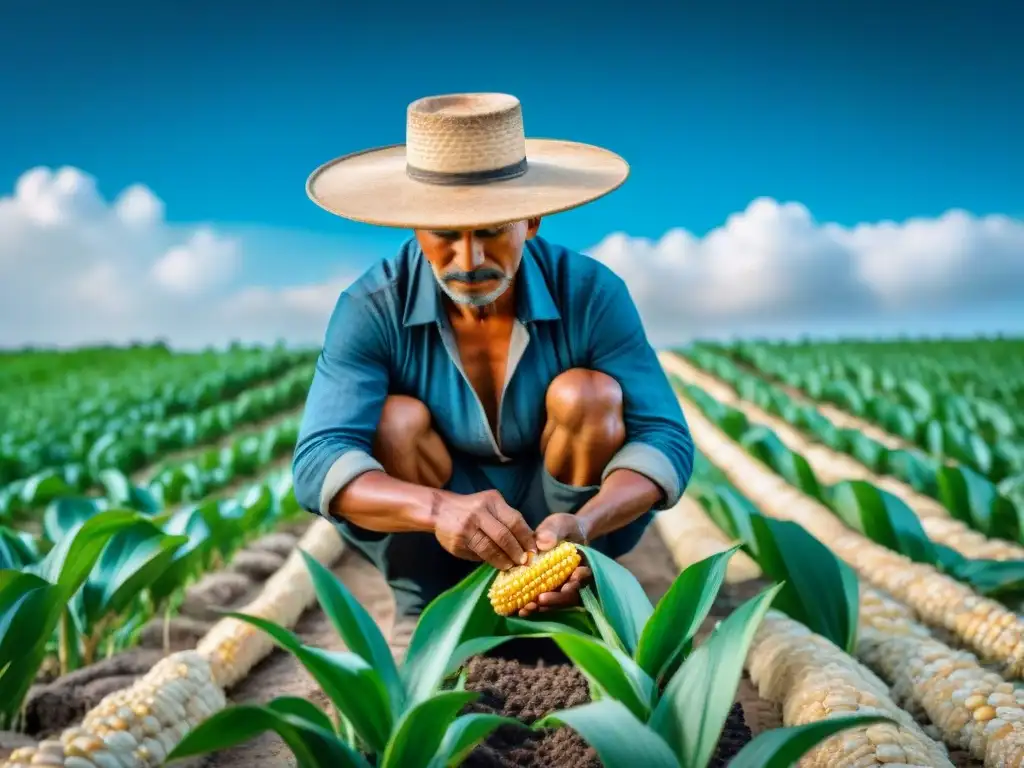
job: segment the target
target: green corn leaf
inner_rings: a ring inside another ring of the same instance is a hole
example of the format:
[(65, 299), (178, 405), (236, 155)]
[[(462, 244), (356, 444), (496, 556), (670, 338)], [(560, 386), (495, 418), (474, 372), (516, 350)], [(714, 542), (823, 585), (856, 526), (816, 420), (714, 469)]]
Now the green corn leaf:
[(586, 563), (592, 570), (594, 583), (604, 616), (615, 631), (627, 654), (635, 656), (644, 627), (653, 614), (654, 609), (643, 588), (633, 574), (621, 564), (592, 548), (584, 546), (579, 548), (583, 551)]
[(785, 583), (775, 603), (776, 607), (831, 641), (848, 653), (852, 653), (856, 643), (859, 603), (858, 579), (852, 568), (798, 524), (757, 515), (752, 521), (759, 543), (758, 564), (766, 575), (774, 581)]
[(300, 768), (371, 768), (365, 758), (330, 731), (323, 728), (315, 722), (301, 718), (288, 712), (275, 711), (272, 704), (265, 706), (243, 705), (233, 706), (212, 715), (187, 733), (174, 749), (168, 754), (164, 762), (171, 763), (187, 758), (225, 750), (246, 742), (268, 731), (276, 732), (293, 752)]
[(888, 467), (888, 449), (881, 444), (856, 430), (852, 430), (847, 440), (848, 451), (856, 460), (878, 474), (886, 474)]
[[(516, 616), (501, 617), (497, 625), (497, 634), (504, 635), (532, 635), (538, 633), (565, 632), (592, 637), (599, 636), (592, 617), (585, 609), (577, 607), (563, 609), (545, 614), (535, 614), (528, 618), (520, 618)], [(548, 618), (539, 618), (543, 615)]]
[(360, 737), (373, 749), (379, 752), (385, 749), (392, 727), (391, 709), (386, 688), (377, 672), (355, 652), (330, 652), (304, 645), (294, 633), (262, 618), (231, 612), (225, 614), (251, 624), (267, 634), (276, 644), (293, 655), (305, 667), (337, 709), (349, 720)]
[(838, 483), (831, 487), (826, 495), (826, 502), (846, 524), (875, 542), (906, 556), (919, 563), (934, 564), (937, 557), (932, 543), (923, 529), (917, 515), (900, 498), (864, 480), (847, 480)]
[(74, 489), (68, 485), (63, 476), (55, 469), (46, 469), (28, 478), (21, 489), (21, 500), (27, 507), (39, 507), (47, 504), (61, 496), (69, 496), (75, 493)]
[(39, 554), (34, 542), (28, 534), (10, 529), (4, 526), (0, 526), (0, 569), (20, 570), (38, 561)]
[(310, 576), (319, 603), (348, 649), (359, 656), (377, 672), (386, 687), (394, 718), (398, 716), (404, 707), (406, 692), (389, 646), (373, 618), (331, 571), (306, 552), (299, 550)]
[(175, 550), (172, 560), (163, 571), (149, 585), (150, 594), (157, 605), (161, 604), (187, 582), (189, 578), (199, 570), (209, 552), (212, 540), (210, 528), (203, 516), (193, 509), (183, 509), (174, 513), (163, 526), (164, 532), (170, 535), (186, 537), (185, 543)]
[(54, 500), (46, 508), (43, 515), (43, 533), (48, 540), (53, 543), (60, 541), (70, 531), (77, 525), (91, 518), (108, 507), (105, 500), (96, 499), (85, 497), (64, 497)]
[(607, 768), (678, 768), (691, 765), (680, 760), (663, 738), (637, 718), (620, 702), (608, 699), (556, 711), (534, 723), (533, 728), (537, 729), (554, 727), (562, 725), (572, 728), (596, 751), (603, 766)]
[(82, 629), (92, 627), (107, 615), (120, 615), (139, 594), (167, 568), (179, 547), (187, 542), (187, 537), (166, 535), (157, 525), (147, 519), (141, 519), (116, 532), (110, 539), (73, 602), (75, 615)]
[(725, 532), (730, 540), (741, 542), (744, 550), (754, 559), (758, 560), (758, 543), (751, 520), (754, 516), (759, 515), (757, 508), (748, 500), (728, 484), (718, 483), (701, 490), (698, 497), (714, 523)]
[(895, 450), (889, 453), (888, 463), (890, 473), (912, 487), (918, 492), (933, 496), (937, 494), (936, 466), (934, 460), (917, 451)]
[(777, 608), (826, 637), (848, 652), (852, 652), (856, 639), (859, 593), (857, 577), (850, 567), (798, 524), (765, 517), (741, 494), (726, 486), (715, 486), (709, 497), (701, 498), (713, 522), (733, 539), (735, 529), (744, 531), (743, 549), (755, 560), (767, 577), (785, 585), (774, 603)]
[(473, 749), (499, 727), (525, 727), (523, 723), (517, 719), (490, 714), (478, 714), (461, 715), (446, 730), (440, 746), (428, 765), (428, 768), (456, 768), (465, 760)]
[(587, 584), (580, 589), (581, 602), (584, 608), (589, 614), (600, 638), (611, 647), (615, 648), (624, 653), (628, 652), (619, 634), (610, 622), (592, 585)]
[(566, 609), (553, 614), (556, 618), (546, 621), (533, 618), (504, 617), (497, 623), (495, 635), (473, 637), (460, 644), (452, 655), (444, 675), (446, 678), (458, 671), (469, 658), (479, 655), (483, 655), (506, 642), (516, 638), (551, 638), (557, 634), (567, 634), (589, 638), (596, 637), (596, 632), (588, 614), (582, 610)]
[(98, 483), (104, 490), (104, 494), (111, 507), (130, 507), (132, 499), (132, 486), (127, 476), (118, 469), (105, 469), (98, 474), (97, 479)]
[(556, 634), (552, 637), (563, 652), (590, 681), (600, 687), (607, 696), (621, 702), (641, 721), (646, 721), (649, 716), (657, 694), (654, 680), (626, 654), (596, 639), (566, 634)]
[(1002, 600), (1019, 599), (1024, 595), (1024, 561), (970, 560), (943, 546), (940, 557), (942, 568), (954, 578), (969, 585), (980, 594)]
[(823, 496), (818, 480), (806, 459), (801, 455), (788, 448), (770, 428), (763, 426), (757, 426), (748, 431), (740, 440), (741, 445), (755, 457), (779, 474), (792, 485), (813, 498), (819, 499)]
[(45, 654), (46, 643), (53, 633), (63, 607), (62, 597), (58, 588), (34, 574), (12, 570), (0, 570), (0, 727), (9, 727), (21, 708), (22, 703), (34, 681)]
[(29, 569), (33, 573), (60, 587), (67, 600), (82, 586), (111, 537), (136, 522), (144, 519), (136, 512), (125, 510), (107, 510), (77, 524), (60, 539), (43, 559)]
[(750, 644), (772, 601), (783, 586), (778, 583), (742, 604), (717, 626), (708, 639), (698, 646), (670, 681), (649, 722), (650, 727), (661, 736), (679, 758), (682, 765), (698, 768), (705, 768), (713, 754), (735, 697)]
[(334, 726), (327, 714), (309, 700), (297, 697), (289, 697), (285, 696), (276, 698), (267, 703), (267, 707), (277, 713), (284, 715), (290, 715), (306, 721), (328, 732), (334, 731)]
[(996, 486), (976, 472), (964, 466), (942, 466), (937, 469), (938, 498), (953, 516), (989, 537), (1017, 540), (1021, 537), (1021, 530), (1013, 504), (1000, 494)]
[(708, 614), (724, 581), (729, 560), (740, 547), (736, 545), (730, 549), (696, 562), (684, 569), (658, 603), (642, 632), (636, 655), (636, 662), (649, 676), (658, 681), (667, 680), (690, 651), (694, 636)]
[(445, 734), (465, 706), (479, 697), (478, 693), (470, 691), (442, 691), (409, 707), (395, 727), (394, 732), (380, 763), (381, 768), (425, 768), (441, 746)]
[(460, 582), (434, 599), (422, 613), (411, 638), (400, 674), (407, 690), (406, 708), (424, 701), (434, 693), (444, 678), (449, 662), (459, 645), (475, 636), (492, 635), (497, 618), (486, 599), (488, 586), (497, 572), (492, 567), (482, 564)]
[(879, 715), (851, 715), (825, 719), (796, 726), (775, 728), (762, 733), (746, 744), (729, 763), (730, 768), (789, 768), (797, 764), (802, 757), (812, 749), (833, 736), (845, 730), (862, 727), (878, 723), (895, 723), (890, 718)]

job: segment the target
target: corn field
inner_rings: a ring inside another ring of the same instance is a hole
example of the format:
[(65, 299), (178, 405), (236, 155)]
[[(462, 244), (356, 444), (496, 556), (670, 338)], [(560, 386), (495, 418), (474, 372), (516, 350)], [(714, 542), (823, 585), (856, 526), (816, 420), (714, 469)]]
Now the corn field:
[[(617, 561), (568, 542), (504, 574), (484, 565), (427, 606), (401, 659), (388, 648), (394, 613), (379, 575), (346, 546), (333, 525), (298, 508), (288, 468), (318, 351), (249, 346), (186, 354), (155, 346), (0, 353), (0, 759), (5, 768), (282, 765), (417, 768), (503, 766), (704, 768), (1024, 766), (1024, 340), (998, 339), (695, 344), (659, 355), (686, 415), (697, 449), (693, 478), (679, 505), (659, 513), (636, 552)], [(517, 609), (563, 582), (582, 561), (594, 572), (579, 608), (519, 619)]]

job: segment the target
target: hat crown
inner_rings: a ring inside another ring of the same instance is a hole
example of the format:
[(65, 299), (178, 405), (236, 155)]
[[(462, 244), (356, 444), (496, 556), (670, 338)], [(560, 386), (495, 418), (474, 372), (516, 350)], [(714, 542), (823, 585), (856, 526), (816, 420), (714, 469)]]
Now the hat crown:
[(469, 174), (493, 171), (520, 165), (526, 159), (526, 140), (520, 101), (515, 96), (498, 93), (467, 93), (425, 97), (411, 103), (407, 111), (406, 158), (410, 170), (427, 174)]

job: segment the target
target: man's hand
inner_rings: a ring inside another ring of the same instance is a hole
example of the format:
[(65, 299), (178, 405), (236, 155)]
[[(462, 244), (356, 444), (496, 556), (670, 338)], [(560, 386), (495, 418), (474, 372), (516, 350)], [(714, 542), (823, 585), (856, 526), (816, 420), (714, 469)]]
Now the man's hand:
[[(580, 605), (580, 596), (579, 591), (592, 577), (591, 569), (581, 563), (558, 591), (543, 593), (519, 611), (519, 617), (526, 617), (535, 612), (545, 612), (556, 609), (562, 609)], [(558, 513), (548, 516), (537, 528), (535, 534), (538, 550), (542, 552), (550, 550), (563, 540), (584, 545), (588, 543), (580, 520), (576, 515), (567, 513)]]
[(436, 538), (445, 550), (459, 558), (485, 562), (500, 570), (523, 564), (528, 550), (537, 551), (534, 535), (522, 515), (506, 503), (499, 492), (492, 490), (469, 495), (463, 495), (442, 491), (438, 492), (434, 514), (434, 530)]

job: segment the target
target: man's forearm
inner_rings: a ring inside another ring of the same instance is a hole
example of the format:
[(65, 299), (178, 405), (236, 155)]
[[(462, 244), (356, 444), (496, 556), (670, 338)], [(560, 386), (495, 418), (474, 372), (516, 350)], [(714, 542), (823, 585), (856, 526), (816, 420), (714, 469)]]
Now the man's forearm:
[(330, 505), (330, 513), (335, 519), (347, 521), (367, 530), (384, 533), (405, 532), (433, 532), (435, 503), (440, 492), (434, 489), (399, 480), (381, 471), (370, 471), (359, 475), (334, 497)]
[(635, 520), (648, 511), (663, 498), (663, 493), (658, 485), (645, 476), (629, 469), (617, 469), (608, 475), (597, 494), (584, 505), (576, 514), (579, 519), (587, 540), (590, 541), (617, 530)]

